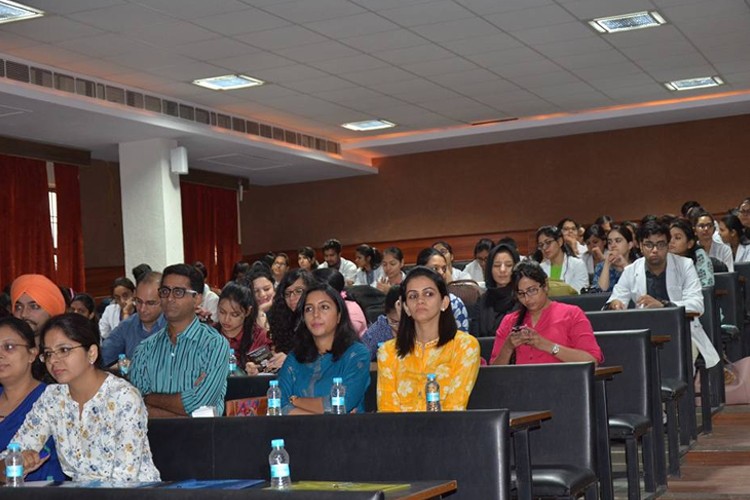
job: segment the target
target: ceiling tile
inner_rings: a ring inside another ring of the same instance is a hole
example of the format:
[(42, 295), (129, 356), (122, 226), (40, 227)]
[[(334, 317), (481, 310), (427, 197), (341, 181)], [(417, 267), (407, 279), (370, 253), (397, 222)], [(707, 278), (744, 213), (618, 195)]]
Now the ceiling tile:
[(502, 68), (510, 64), (516, 64), (525, 63), (546, 59), (535, 51), (526, 47), (521, 46), (515, 48), (483, 53), (467, 56), (467, 58), (482, 66), (489, 68)]
[(334, 60), (343, 57), (359, 55), (360, 52), (347, 46), (335, 41), (328, 41), (317, 43), (277, 50), (275, 52), (298, 62), (307, 63), (318, 61)]
[(557, 43), (569, 40), (586, 39), (594, 39), (598, 38), (591, 29), (578, 22), (564, 23), (549, 26), (535, 28), (513, 33), (520, 41), (529, 45), (537, 45), (551, 43)]
[(27, 60), (42, 64), (64, 68), (66, 64), (74, 62), (88, 59), (87, 57), (79, 53), (64, 49), (53, 44), (41, 44), (37, 45), (18, 48), (14, 50), (14, 54), (19, 57)]
[(735, 0), (716, 0), (711, 2), (683, 3), (663, 8), (663, 12), (669, 21), (679, 23), (691, 20), (699, 20), (702, 22), (708, 22), (713, 19), (740, 16), (745, 16), (750, 15), (750, 6), (746, 2)]
[(477, 97), (491, 95), (505, 94), (509, 92), (520, 90), (517, 85), (510, 81), (497, 76), (496, 79), (478, 82), (468, 83), (455, 88), (455, 89), (463, 94)]
[(302, 64), (295, 64), (281, 67), (265, 69), (256, 71), (253, 76), (261, 79), (267, 82), (271, 82), (285, 85), (289, 82), (293, 82), (326, 77), (327, 74), (309, 66)]
[(467, 18), (444, 22), (419, 26), (412, 28), (412, 30), (430, 40), (438, 43), (493, 35), (500, 33), (498, 28), (478, 17)]
[(436, 45), (426, 44), (421, 46), (390, 50), (372, 53), (377, 57), (396, 65), (420, 62), (439, 59), (445, 59), (453, 56), (452, 53)]
[(478, 69), (439, 74), (430, 77), (429, 80), (441, 85), (453, 88), (468, 84), (490, 81), (498, 79), (498, 75), (485, 69), (478, 68)]
[(415, 75), (394, 66), (385, 67), (346, 74), (343, 78), (361, 85), (371, 87), (380, 85), (386, 83), (390, 83), (414, 79)]
[(17, 48), (38, 45), (40, 42), (20, 35), (8, 32), (4, 30), (0, 30), (0, 46), (2, 50), (7, 52)]
[(391, 66), (386, 62), (365, 54), (360, 54), (354, 56), (342, 57), (337, 59), (310, 63), (313, 66), (327, 72), (334, 74), (345, 75), (349, 73), (357, 72)]
[(149, 46), (122, 34), (110, 33), (109, 33), (60, 42), (57, 45), (64, 48), (84, 54), (91, 57), (102, 57), (113, 56), (126, 53), (132, 51), (137, 51), (150, 50)]
[(297, 0), (299, 1), (279, 2), (267, 5), (264, 9), (281, 17), (295, 23), (306, 23), (350, 16), (356, 14), (365, 12), (365, 9), (353, 3), (346, 0)]
[(354, 87), (355, 84), (344, 79), (334, 76), (324, 76), (326, 77), (309, 79), (301, 81), (285, 81), (284, 86), (300, 92), (313, 94), (315, 93)]
[(132, 4), (118, 5), (75, 13), (68, 16), (73, 20), (96, 26), (103, 30), (118, 32), (126, 32), (150, 24), (166, 23), (174, 20), (173, 18), (152, 9)]
[(408, 27), (451, 21), (463, 18), (475, 17), (473, 13), (452, 0), (435, 0), (428, 3), (422, 3), (385, 10), (378, 12), (383, 16), (395, 22), (401, 26)]
[[(119, 74), (112, 80), (124, 86), (135, 87), (145, 90), (149, 90), (153, 88), (162, 87), (174, 83), (173, 81), (162, 76), (158, 76), (150, 73), (142, 72), (133, 72), (127, 73)], [(200, 88), (193, 86), (195, 88), (200, 90)]]
[(147, 70), (179, 64), (186, 64), (194, 61), (187, 57), (175, 54), (169, 51), (153, 48), (149, 49), (129, 52), (129, 53), (106, 57), (104, 59), (112, 62), (118, 64), (139, 70)]
[(126, 2), (122, 0), (67, 0), (63, 1), (57, 0), (32, 0), (25, 3), (48, 13), (61, 14), (68, 14), (81, 11), (88, 10), (117, 5), (124, 5)]
[(419, 46), (428, 42), (422, 37), (410, 31), (401, 29), (386, 32), (346, 38), (340, 41), (348, 45), (368, 53)]
[(58, 16), (51, 16), (15, 23), (3, 24), (2, 31), (15, 34), (18, 34), (42, 43), (55, 43), (73, 39), (102, 34), (103, 30)]
[(301, 26), (294, 25), (291, 25), (269, 30), (260, 31), (249, 34), (234, 37), (241, 41), (262, 49), (271, 51), (328, 41), (329, 39), (321, 35), (307, 29)]
[(573, 72), (584, 80), (591, 79), (600, 79), (608, 77), (616, 77), (641, 73), (642, 69), (629, 62), (627, 63), (611, 64), (601, 65), (593, 67), (577, 69)]
[(557, 64), (550, 60), (540, 59), (521, 63), (505, 65), (502, 69), (498, 69), (498, 73), (504, 77), (512, 80), (516, 77), (521, 77), (565, 71)]
[(538, 115), (553, 114), (562, 111), (558, 106), (540, 99), (533, 99), (535, 100), (523, 101), (516, 101), (505, 104), (501, 110), (511, 116), (522, 118), (527, 117), (532, 117)]
[(649, 0), (619, 0), (616, 2), (603, 2), (600, 0), (578, 0), (570, 1), (566, 0), (564, 3), (564, 8), (580, 19), (585, 20), (622, 14), (650, 10), (654, 10), (653, 2)]
[(214, 15), (240, 11), (247, 9), (247, 4), (236, 0), (212, 0), (207, 2), (206, 0), (179, 0), (179, 3), (174, 0), (131, 0), (131, 3), (136, 3), (160, 11), (173, 17), (188, 20)]
[(184, 44), (172, 49), (177, 53), (188, 56), (198, 60), (204, 60), (210, 62), (215, 59), (224, 58), (257, 52), (260, 50), (238, 41), (227, 38), (214, 39)]
[(514, 37), (504, 33), (499, 32), (493, 35), (478, 37), (467, 38), (462, 40), (442, 42), (441, 45), (446, 48), (459, 55), (466, 56), (520, 47), (522, 47), (522, 43)]
[(428, 77), (437, 75), (462, 71), (467, 71), (480, 69), (477, 65), (463, 58), (455, 57), (445, 59), (426, 61), (407, 64), (400, 66), (405, 70), (418, 75)]
[(203, 62), (188, 61), (178, 64), (153, 68), (149, 72), (157, 75), (184, 82), (191, 82), (196, 79), (223, 75), (227, 72), (224, 68)]
[(556, 5), (548, 5), (546, 6), (536, 7), (497, 14), (486, 15), (486, 19), (505, 31), (510, 33), (533, 28), (538, 28), (552, 25), (577, 21), (577, 19), (564, 9)]
[(576, 96), (588, 94), (594, 95), (599, 93), (585, 82), (579, 80), (574, 82), (561, 83), (554, 85), (545, 85), (535, 88), (530, 89), (531, 92), (543, 99), (551, 100), (563, 96)]
[(194, 20), (193, 22), (198, 25), (221, 34), (233, 36), (280, 27), (290, 24), (290, 22), (258, 9), (252, 8), (240, 11), (209, 16)]
[(311, 30), (333, 38), (344, 38), (394, 30), (399, 28), (399, 26), (384, 18), (372, 12), (366, 12), (342, 18), (331, 19), (310, 23), (306, 23), (305, 27)]
[(118, 74), (129, 73), (133, 73), (133, 68), (122, 65), (109, 60), (90, 58), (89, 59), (66, 63), (65, 70), (96, 78), (111, 78)]
[(378, 0), (376, 3), (371, 0), (351, 0), (352, 2), (370, 10), (377, 12), (383, 10), (387, 10), (402, 7), (428, 3), (434, 0)]
[(283, 57), (269, 52), (256, 52), (243, 55), (217, 59), (211, 62), (217, 65), (228, 69), (233, 72), (245, 73), (251, 76), (256, 70), (275, 68), (295, 64), (295, 61)]
[(505, 0), (501, 1), (495, 0), (460, 0), (461, 4), (476, 13), (482, 15), (505, 12), (510, 12), (516, 10), (522, 10), (536, 7), (553, 5), (555, 0)]
[(625, 48), (643, 45), (655, 46), (666, 43), (684, 40), (684, 35), (673, 25), (667, 24), (658, 27), (622, 32), (609, 35), (603, 38), (617, 48)]
[(698, 64), (694, 65), (688, 65), (672, 68), (664, 68), (660, 67), (652, 68), (644, 68), (645, 71), (657, 81), (662, 82), (700, 77), (712, 76), (716, 74), (716, 70), (711, 66), (703, 64)]
[(628, 62), (628, 58), (624, 56), (621, 52), (613, 49), (593, 52), (576, 55), (562, 56), (555, 58), (558, 64), (565, 68), (574, 70), (584, 68), (605, 64), (624, 63)]
[(545, 56), (552, 58), (562, 56), (572, 56), (612, 49), (612, 46), (601, 37), (595, 37), (555, 42), (544, 44), (535, 44), (533, 48)]
[(590, 90), (590, 86), (584, 83), (575, 75), (566, 71), (556, 71), (549, 73), (544, 73), (526, 76), (512, 77), (511, 80), (520, 87), (527, 88), (536, 93), (540, 89), (552, 87), (559, 88), (569, 85), (579, 86), (584, 85)]
[(189, 43), (209, 40), (219, 38), (221, 35), (194, 25), (190, 23), (181, 21), (157, 24), (150, 24), (131, 31), (127, 34), (137, 40), (160, 47), (174, 47)]
[(589, 80), (589, 83), (595, 88), (603, 93), (607, 94), (612, 90), (635, 86), (640, 87), (658, 85), (658, 83), (651, 77), (645, 73), (636, 73), (638, 74), (626, 75), (620, 77), (608, 78)]

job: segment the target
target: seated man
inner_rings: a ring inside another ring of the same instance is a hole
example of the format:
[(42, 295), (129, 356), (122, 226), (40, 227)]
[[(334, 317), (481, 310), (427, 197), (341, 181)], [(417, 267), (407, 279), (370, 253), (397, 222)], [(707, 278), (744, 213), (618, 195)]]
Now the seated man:
[[(610, 310), (626, 309), (631, 299), (638, 308), (659, 308), (673, 306), (684, 306), (687, 312), (703, 314), (704, 310), (703, 296), (700, 281), (692, 261), (687, 258), (668, 253), (670, 234), (667, 226), (655, 221), (648, 221), (638, 229), (638, 238), (643, 256), (625, 268), (611, 295), (607, 305)], [(703, 329), (698, 318), (691, 320), (691, 333), (693, 344), (693, 358), (697, 358), (697, 350), (702, 354), (708, 368), (718, 364), (719, 357), (713, 345)]]
[(102, 358), (104, 366), (108, 367), (117, 361), (120, 354), (125, 354), (126, 358), (132, 360), (136, 347), (144, 340), (165, 327), (166, 321), (163, 315), (158, 290), (162, 276), (160, 272), (149, 272), (141, 277), (136, 288), (134, 303), (137, 312), (120, 323), (102, 343)]
[(227, 340), (211, 327), (199, 321), (195, 313), (196, 307), (201, 303), (204, 284), (202, 274), (192, 266), (185, 264), (175, 264), (164, 269), (159, 292), (162, 310), (167, 323), (166, 327), (147, 338), (136, 349), (131, 367), (130, 382), (143, 393), (150, 417), (170, 417), (190, 415), (201, 406), (214, 406), (218, 415), (223, 413), (229, 366), (229, 348)]
[(355, 263), (342, 257), (341, 256), (342, 246), (339, 240), (335, 239), (328, 239), (323, 246), (323, 250), (324, 262), (318, 266), (318, 269), (331, 268), (340, 272), (344, 276), (346, 287), (353, 284), (358, 270)]

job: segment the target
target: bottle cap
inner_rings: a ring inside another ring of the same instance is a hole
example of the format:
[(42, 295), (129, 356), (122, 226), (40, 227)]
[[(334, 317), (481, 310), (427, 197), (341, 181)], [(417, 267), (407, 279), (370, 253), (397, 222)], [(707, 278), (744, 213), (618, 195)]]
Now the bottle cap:
[(235, 354), (235, 349), (230, 349), (230, 353), (232, 354)]
[(120, 353), (118, 356), (119, 359), (125, 359), (126, 357), (126, 355), (124, 353)]
[(343, 382), (343, 381), (342, 377), (334, 377), (333, 379), (333, 383), (336, 384), (338, 383), (339, 384)]
[(284, 440), (282, 439), (275, 439), (271, 441), (271, 446), (275, 448), (276, 447), (284, 447), (285, 445)]
[(427, 379), (430, 380), (435, 380), (436, 376), (434, 373), (429, 373), (431, 374), (427, 374)]
[(21, 451), (20, 443), (12, 442), (10, 444), (9, 442), (7, 449), (12, 452), (17, 452)]
[(269, 386), (272, 387), (277, 387), (278, 385), (278, 380), (272, 380), (270, 381), (269, 382)]

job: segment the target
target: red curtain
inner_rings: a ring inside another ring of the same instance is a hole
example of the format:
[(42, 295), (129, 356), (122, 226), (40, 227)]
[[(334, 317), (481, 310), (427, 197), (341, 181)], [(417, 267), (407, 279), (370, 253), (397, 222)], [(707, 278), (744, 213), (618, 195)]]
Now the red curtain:
[(58, 228), (57, 249), (57, 282), (61, 285), (70, 287), (77, 292), (85, 291), (85, 271), (83, 251), (83, 236), (82, 232), (79, 175), (79, 170), (77, 166), (61, 164), (55, 164), (54, 170), (57, 199)]
[(53, 250), (49, 206), (49, 187), (45, 162), (37, 160), (0, 155), (0, 182), (2, 186), (0, 190), (0, 285), (4, 286), (11, 283), (18, 275), (29, 273), (44, 274), (52, 280), (56, 280), (53, 258)]
[(208, 274), (207, 282), (216, 285), (221, 286), (230, 279), (234, 263), (241, 260), (241, 250), (238, 241), (238, 221), (236, 191), (182, 182), (181, 187), (184, 251), (185, 261), (191, 263), (200, 260), (205, 264)]

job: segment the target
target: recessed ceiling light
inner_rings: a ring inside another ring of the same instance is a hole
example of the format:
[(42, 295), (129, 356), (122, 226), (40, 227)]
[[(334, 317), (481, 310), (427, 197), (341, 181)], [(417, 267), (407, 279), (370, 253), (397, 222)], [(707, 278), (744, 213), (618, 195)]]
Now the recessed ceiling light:
[(639, 12), (615, 16), (594, 19), (588, 22), (593, 28), (602, 33), (613, 33), (632, 30), (660, 26), (667, 22), (658, 12), (652, 11)]
[(722, 85), (725, 83), (719, 76), (713, 76), (709, 77), (701, 77), (678, 80), (668, 82), (664, 84), (670, 91), (680, 91), (689, 90), (712, 87)]
[(2, 0), (0, 3), (0, 23), (4, 23), (40, 17), (44, 15), (43, 11), (8, 0)]
[(397, 125), (386, 120), (376, 119), (363, 121), (347, 123), (340, 125), (344, 128), (355, 131), (368, 131), (377, 130), (395, 127)]
[(256, 86), (262, 85), (266, 82), (245, 75), (235, 74), (228, 75), (225, 75), (195, 80), (191, 83), (202, 87), (214, 90), (231, 90)]

